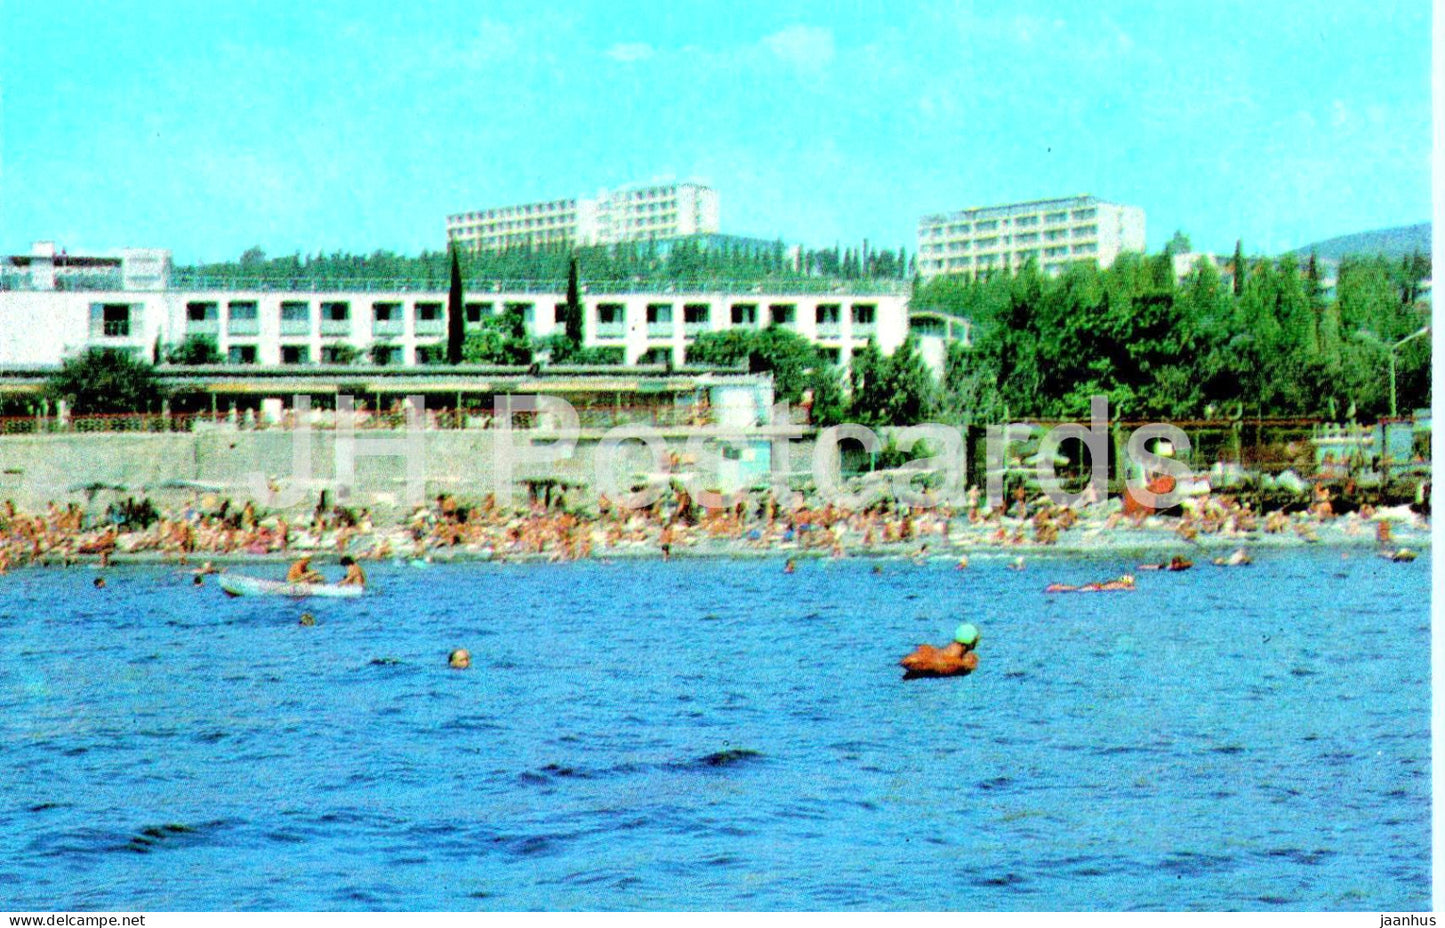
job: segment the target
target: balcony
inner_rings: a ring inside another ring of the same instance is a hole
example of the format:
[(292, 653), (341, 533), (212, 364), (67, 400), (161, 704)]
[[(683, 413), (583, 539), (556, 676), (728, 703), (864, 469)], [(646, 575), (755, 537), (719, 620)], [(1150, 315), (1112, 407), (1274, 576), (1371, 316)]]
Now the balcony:
[(817, 324), (817, 337), (828, 339), (836, 339), (841, 337), (841, 325), (837, 322), (821, 322)]
[(670, 320), (665, 322), (649, 322), (647, 325), (647, 334), (650, 339), (670, 339), (673, 335), (673, 324)]
[(374, 336), (399, 336), (403, 334), (403, 322), (399, 319), (374, 319), (372, 326), (372, 332)]
[(684, 332), (687, 337), (693, 337), (711, 330), (711, 324), (707, 321), (698, 321), (696, 322), (686, 322), (684, 325)]
[(440, 335), (445, 333), (446, 327), (445, 320), (441, 318), (431, 319), (419, 319), (415, 320), (415, 333), (417, 336), (432, 335)]
[(184, 330), (188, 336), (218, 336), (220, 331), (219, 320), (214, 318), (206, 319), (188, 319)]
[(607, 322), (605, 323), (598, 323), (596, 327), (596, 337), (599, 339), (620, 339), (625, 337), (625, 324), (621, 322)]
[(280, 321), (280, 334), (284, 336), (305, 336), (311, 334), (311, 322), (310, 318), (292, 319), (282, 318)]
[(320, 333), (323, 336), (350, 336), (351, 332), (351, 321), (348, 319), (322, 319)]
[(877, 327), (875, 322), (854, 322), (852, 328), (852, 333), (855, 338), (863, 338), (876, 337), (877, 331)]
[(232, 318), (227, 321), (227, 335), (235, 337), (239, 336), (243, 337), (259, 335), (259, 321), (254, 318)]

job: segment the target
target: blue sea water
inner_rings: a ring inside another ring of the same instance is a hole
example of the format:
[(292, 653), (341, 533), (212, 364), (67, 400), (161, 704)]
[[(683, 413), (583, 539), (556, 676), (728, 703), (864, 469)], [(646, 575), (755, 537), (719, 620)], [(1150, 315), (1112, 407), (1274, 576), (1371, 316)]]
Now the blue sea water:
[[(359, 601), (231, 599), (171, 568), (112, 568), (106, 590), (91, 587), (92, 571), (18, 571), (0, 580), (0, 910), (449, 909), (1424, 909), (1430, 907), (1429, 563), (1391, 564), (1356, 551), (1266, 552), (1253, 567), (1140, 575), (1136, 593), (1046, 596), (1046, 582), (1103, 579), (1129, 566), (1118, 559), (1035, 560), (1021, 573), (984, 559), (962, 572), (945, 563), (806, 561), (786, 576), (780, 560), (374, 567), (374, 593)], [(980, 671), (965, 679), (902, 681), (897, 659), (923, 640), (942, 644), (964, 617), (983, 628)], [(472, 670), (448, 670), (445, 656), (458, 645), (472, 650)]]

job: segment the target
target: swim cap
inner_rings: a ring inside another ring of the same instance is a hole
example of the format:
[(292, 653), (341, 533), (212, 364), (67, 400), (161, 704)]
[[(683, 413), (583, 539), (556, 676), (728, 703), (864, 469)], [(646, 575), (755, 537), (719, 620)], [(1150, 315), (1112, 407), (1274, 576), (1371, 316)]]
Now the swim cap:
[(958, 626), (955, 631), (954, 640), (961, 644), (968, 645), (972, 645), (976, 643), (979, 637), (979, 630), (973, 625), (969, 623), (963, 623)]

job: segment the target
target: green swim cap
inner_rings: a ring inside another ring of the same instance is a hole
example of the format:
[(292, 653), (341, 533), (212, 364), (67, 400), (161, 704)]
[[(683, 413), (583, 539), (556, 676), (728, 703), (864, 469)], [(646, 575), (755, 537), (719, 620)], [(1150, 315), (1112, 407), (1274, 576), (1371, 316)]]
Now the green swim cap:
[(969, 623), (963, 623), (958, 626), (955, 631), (954, 640), (960, 644), (969, 645), (973, 645), (978, 641), (979, 635), (979, 631), (976, 626)]

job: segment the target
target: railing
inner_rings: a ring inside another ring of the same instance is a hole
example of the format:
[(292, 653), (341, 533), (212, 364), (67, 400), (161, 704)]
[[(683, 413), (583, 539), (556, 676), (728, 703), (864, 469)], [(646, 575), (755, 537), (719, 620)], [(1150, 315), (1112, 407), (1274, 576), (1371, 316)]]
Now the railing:
[[(288, 410), (278, 422), (267, 422), (255, 409), (241, 413), (157, 413), (72, 416), (63, 421), (54, 416), (20, 416), (0, 417), (0, 435), (91, 433), (180, 433), (211, 430), (259, 431), (266, 430), (293, 430), (299, 426), (295, 412)], [(626, 424), (648, 424), (659, 427), (691, 427), (715, 424), (712, 411), (707, 406), (621, 404), (604, 406), (575, 406), (580, 427), (587, 429), (603, 429)], [(427, 409), (423, 416), (423, 427), (428, 430), (457, 429), (486, 429), (496, 427), (495, 408), (486, 407)], [(379, 411), (363, 407), (357, 409), (356, 429), (405, 429), (408, 423), (404, 412), (394, 407)], [(535, 412), (515, 412), (512, 419), (515, 429), (554, 429), (559, 423)], [(305, 427), (328, 432), (337, 428), (337, 412), (320, 408), (307, 414)]]
[(254, 336), (259, 335), (259, 321), (255, 319), (233, 319), (228, 320), (227, 327), (228, 336)]
[(649, 338), (658, 339), (671, 338), (673, 334), (673, 325), (671, 321), (665, 322), (649, 322), (647, 325), (647, 334)]
[(841, 325), (836, 322), (826, 323), (817, 324), (817, 336), (820, 338), (837, 338), (841, 337)]
[(372, 333), (376, 336), (398, 336), (403, 334), (403, 322), (399, 319), (374, 319), (372, 323)]
[(711, 327), (709, 322), (703, 321), (701, 322), (688, 322), (684, 323), (684, 331), (685, 335), (691, 337), (709, 331)]
[(323, 336), (349, 336), (351, 333), (351, 323), (349, 319), (335, 320), (337, 319), (323, 319), (320, 324), (320, 334)]
[(219, 334), (220, 325), (218, 319), (208, 319), (204, 320), (188, 320), (186, 324), (185, 329), (187, 335), (194, 335), (215, 336)]
[(598, 339), (611, 338), (621, 339), (625, 336), (625, 323), (598, 323), (596, 326), (596, 336)]
[(284, 318), (280, 320), (280, 335), (287, 336), (310, 335), (312, 331), (312, 324), (310, 319), (286, 319)]
[(439, 335), (444, 333), (446, 329), (446, 324), (444, 320), (440, 319), (427, 320), (417, 319), (415, 322), (415, 333), (417, 336), (432, 335)]

